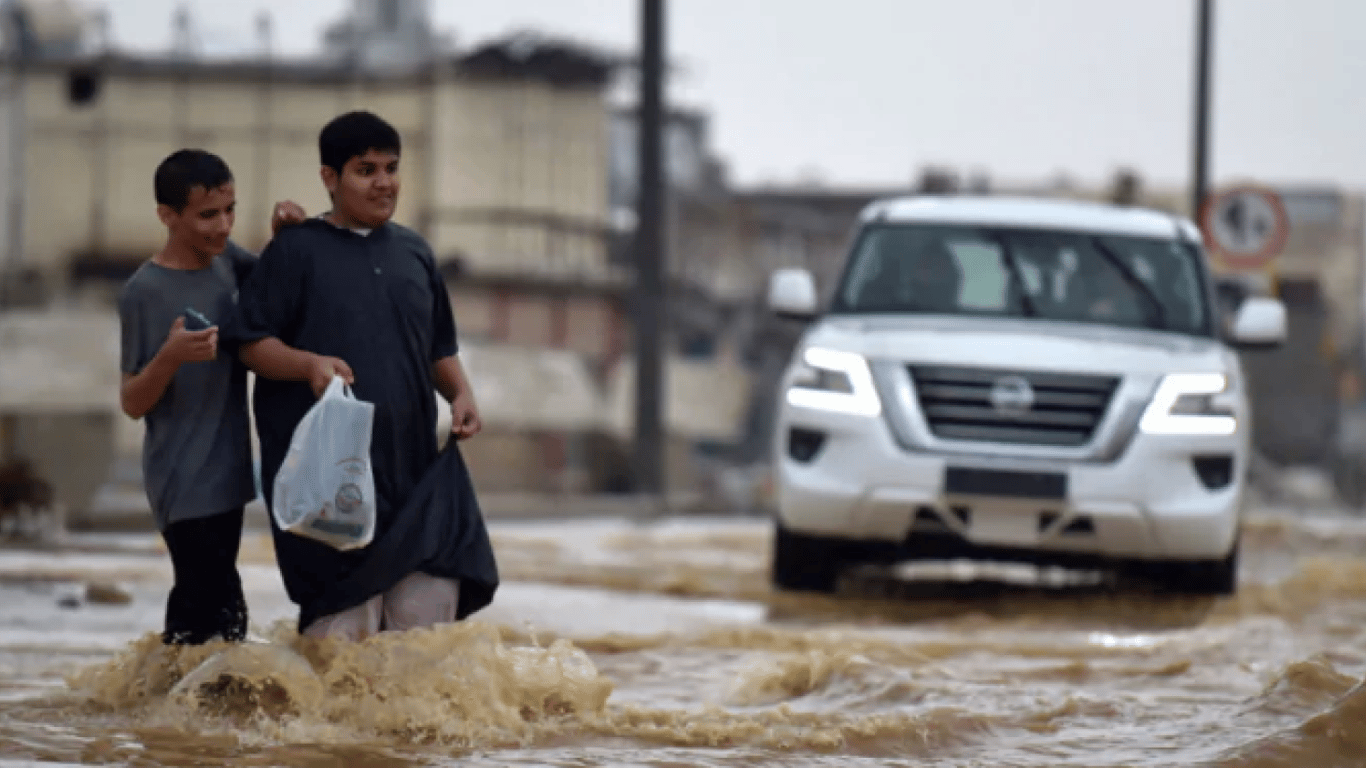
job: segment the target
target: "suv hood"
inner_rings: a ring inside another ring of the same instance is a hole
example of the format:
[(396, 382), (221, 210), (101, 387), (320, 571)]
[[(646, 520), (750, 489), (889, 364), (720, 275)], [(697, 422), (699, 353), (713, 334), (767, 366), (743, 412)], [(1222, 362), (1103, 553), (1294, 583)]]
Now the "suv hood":
[(1224, 372), (1237, 376), (1237, 361), (1231, 350), (1216, 340), (1163, 332), (1103, 325), (1040, 320), (929, 316), (871, 316), (826, 318), (811, 329), (804, 343), (809, 346), (823, 346), (859, 353), (872, 360), (1119, 375), (1128, 374), (1160, 375), (1172, 372)]

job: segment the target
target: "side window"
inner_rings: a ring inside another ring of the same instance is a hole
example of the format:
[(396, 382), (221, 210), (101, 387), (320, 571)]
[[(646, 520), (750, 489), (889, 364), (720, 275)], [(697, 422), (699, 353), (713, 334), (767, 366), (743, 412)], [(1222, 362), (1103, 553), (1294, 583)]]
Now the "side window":
[(1194, 261), (1181, 245), (1170, 244), (1162, 251), (1154, 255), (1154, 264), (1157, 277), (1155, 287), (1168, 286), (1178, 312), (1184, 314), (1184, 320), (1193, 328), (1203, 327), (1206, 322), (1205, 308), (1207, 302), (1201, 294), (1201, 283)]
[(844, 288), (843, 302), (851, 306), (859, 306), (865, 303), (864, 295), (882, 268), (882, 261), (886, 256), (879, 247), (883, 236), (883, 232), (872, 232), (863, 240), (855, 254), (852, 267)]
[(1198, 328), (1204, 326), (1204, 300), (1200, 293), (1200, 281), (1189, 253), (1179, 244), (1116, 238), (1107, 238), (1105, 242), (1121, 257), (1135, 277), (1148, 287), (1153, 297), (1163, 305), (1165, 322), (1180, 328)]

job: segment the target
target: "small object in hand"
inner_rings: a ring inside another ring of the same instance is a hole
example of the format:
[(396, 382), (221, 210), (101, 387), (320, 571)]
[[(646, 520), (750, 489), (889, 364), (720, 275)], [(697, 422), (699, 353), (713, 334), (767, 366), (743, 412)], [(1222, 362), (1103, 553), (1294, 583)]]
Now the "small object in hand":
[(185, 328), (192, 331), (201, 331), (212, 327), (213, 323), (204, 315), (191, 307), (187, 307), (184, 312)]

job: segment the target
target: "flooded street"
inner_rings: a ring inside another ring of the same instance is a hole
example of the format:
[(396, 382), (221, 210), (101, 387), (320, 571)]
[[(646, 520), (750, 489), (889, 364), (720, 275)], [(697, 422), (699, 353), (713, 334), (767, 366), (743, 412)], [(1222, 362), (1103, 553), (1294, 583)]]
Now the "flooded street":
[(1000, 570), (994, 584), (957, 585), (866, 575), (837, 598), (771, 594), (767, 586), (768, 521), (690, 519), (643, 525), (614, 520), (492, 525), (504, 582), (492, 606), (462, 625), (347, 645), (298, 641), (265, 533), (249, 532), (242, 555), (254, 640), (221, 653), (221, 645), (170, 652), (157, 642), (170, 566), (154, 536), (79, 537), (71, 551), (0, 550), (0, 765), (452, 766), (457, 765), (620, 766), (882, 765), (991, 766), (1366, 766), (1366, 688), (1356, 689), (1366, 670), (1366, 524), (1352, 520), (1267, 516), (1251, 520), (1245, 532), (1243, 584), (1236, 599), (1196, 599), (1032, 583)]

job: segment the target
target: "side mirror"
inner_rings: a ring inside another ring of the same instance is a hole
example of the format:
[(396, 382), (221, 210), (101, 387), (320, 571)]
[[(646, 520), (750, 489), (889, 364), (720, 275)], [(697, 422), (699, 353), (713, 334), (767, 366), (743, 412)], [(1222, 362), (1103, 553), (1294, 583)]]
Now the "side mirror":
[(808, 270), (799, 268), (784, 268), (774, 272), (769, 280), (768, 299), (769, 308), (778, 316), (785, 319), (807, 320), (815, 316), (817, 309), (817, 299), (814, 278)]
[(1288, 334), (1286, 309), (1283, 303), (1276, 299), (1265, 297), (1248, 297), (1237, 310), (1231, 330), (1232, 342), (1241, 348), (1254, 349), (1263, 349), (1275, 347), (1285, 342)]

